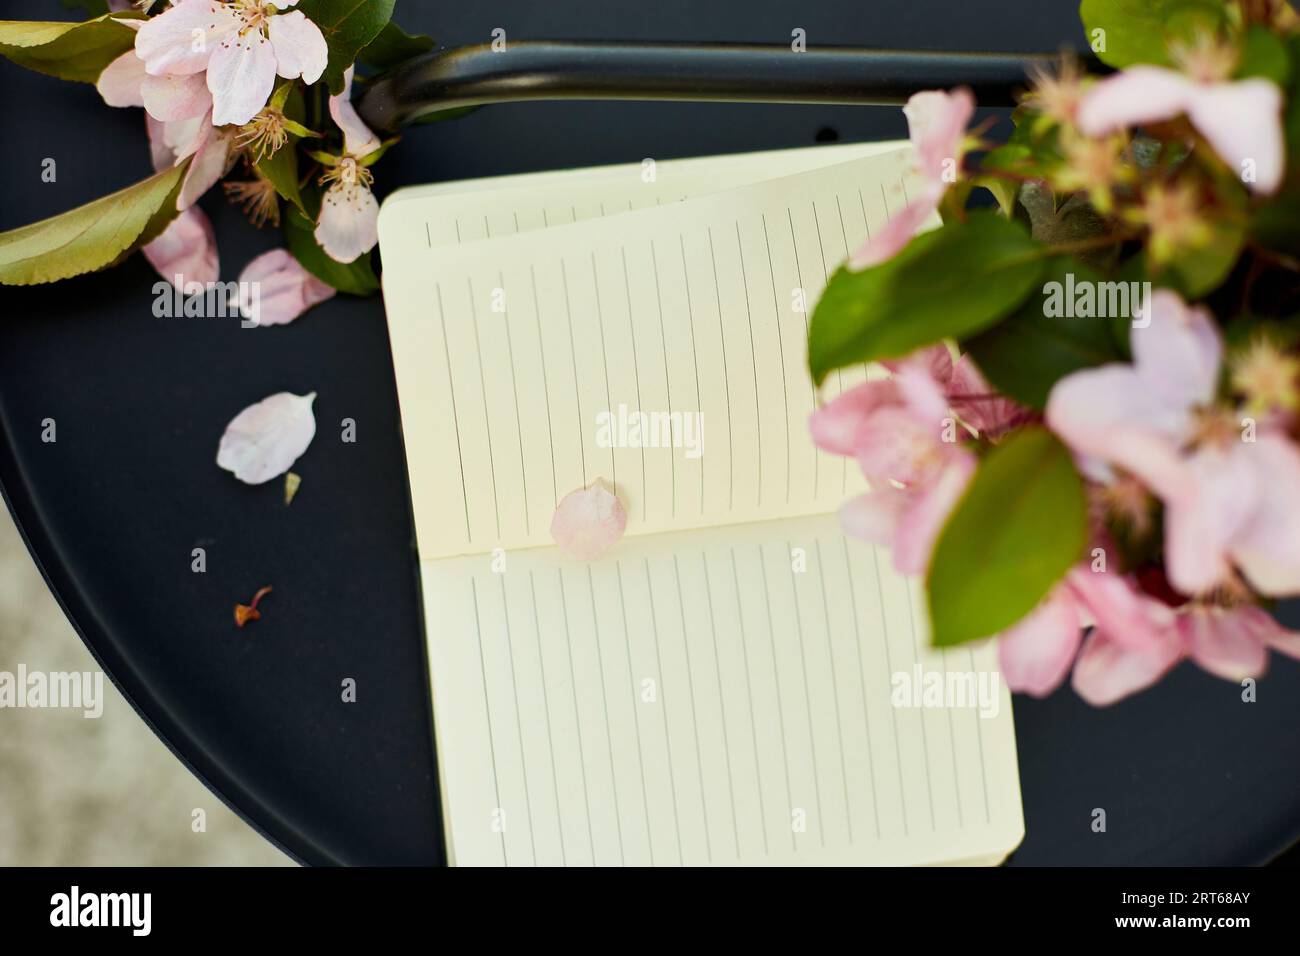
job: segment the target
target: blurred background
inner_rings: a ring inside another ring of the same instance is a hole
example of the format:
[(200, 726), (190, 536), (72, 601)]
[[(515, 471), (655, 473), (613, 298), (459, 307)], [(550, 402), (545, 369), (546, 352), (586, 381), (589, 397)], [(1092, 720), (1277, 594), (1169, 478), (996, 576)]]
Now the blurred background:
[[(105, 676), (101, 717), (87, 720), (80, 710), (0, 708), (0, 865), (172, 866), (225, 865), (290, 866), (293, 862), (229, 810), (158, 739)], [(0, 670), (15, 674), (20, 663), (31, 671), (98, 671), (97, 665), (57, 605), (27, 551), (6, 509), (0, 506)], [(206, 832), (193, 832), (194, 809), (204, 810)]]

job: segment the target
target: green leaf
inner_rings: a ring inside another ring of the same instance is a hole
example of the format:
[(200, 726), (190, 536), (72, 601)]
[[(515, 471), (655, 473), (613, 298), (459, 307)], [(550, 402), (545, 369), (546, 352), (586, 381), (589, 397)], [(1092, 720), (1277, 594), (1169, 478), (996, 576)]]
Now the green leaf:
[(809, 335), (809, 368), (817, 386), (832, 370), (857, 363), (897, 357), (949, 337), (965, 337), (992, 325), (1022, 303), (1036, 284), (1043, 269), (1043, 251), (1019, 225), (990, 210), (973, 212), (965, 223), (955, 222), (914, 238), (899, 254), (879, 265), (855, 273), (842, 266), (830, 280), (812, 316)]
[(189, 161), (167, 169), (141, 182), (95, 201), (51, 218), (0, 234), (0, 284), (23, 285), (46, 283), (94, 271), (116, 263), (126, 255), (155, 238), (176, 215), (176, 202)]
[(360, 51), (358, 60), (377, 71), (386, 71), (412, 58), (431, 51), (435, 46), (435, 41), (427, 35), (409, 35), (391, 21), (385, 25), (376, 38)]
[(324, 77), (332, 94), (338, 95), (344, 86), (343, 73), (353, 64), (361, 50), (378, 38), (391, 19), (397, 0), (301, 0), (296, 9), (300, 10), (320, 28), (327, 42), (329, 55)]
[(1199, 32), (1214, 32), (1227, 22), (1228, 14), (1226, 0), (1081, 0), (1080, 17), (1084, 25), (1086, 41), (1104, 63), (1119, 68), (1138, 63), (1170, 66), (1169, 41), (1189, 39)]
[(29, 21), (0, 21), (0, 54), (21, 66), (49, 75), (68, 80), (95, 83), (106, 65), (134, 46), (135, 31), (117, 21), (123, 19), (137, 19), (141, 14), (130, 12), (102, 16), (81, 23)]
[(1176, 251), (1166, 266), (1175, 286), (1187, 299), (1198, 299), (1218, 288), (1228, 276), (1238, 260), (1245, 238), (1244, 226), (1222, 221), (1215, 223), (1210, 240), (1203, 245), (1183, 247)]
[(287, 142), (274, 153), (256, 162), (256, 168), (275, 188), (279, 196), (299, 209), (305, 211), (298, 184), (299, 180), (297, 155), (293, 142)]
[(1244, 37), (1236, 77), (1241, 78), (1261, 77), (1272, 81), (1285, 89), (1291, 75), (1291, 59), (1285, 43), (1279, 36), (1257, 24), (1250, 27)]
[[(994, 327), (962, 342), (963, 349), (970, 353), (985, 376), (996, 389), (1030, 408), (1043, 409), (1052, 386), (1063, 376), (1082, 369), (1125, 360), (1111, 332), (1109, 316), (1121, 310), (1119, 296), (1121, 290), (1132, 321), (1131, 287), (1114, 282), (1105, 283), (1099, 273), (1073, 258), (1061, 257), (1051, 260), (1043, 277), (1045, 286), (1031, 294), (1022, 307)], [(1085, 290), (1091, 290), (1092, 303), (1080, 299)]]
[(379, 289), (379, 283), (371, 264), (371, 254), (367, 253), (350, 264), (340, 263), (329, 257), (317, 242), (314, 235), (315, 223), (296, 208), (290, 206), (284, 219), (284, 230), (288, 248), (301, 265), (318, 278), (340, 291), (362, 296), (373, 294)]
[(1070, 453), (1049, 431), (1033, 425), (1015, 433), (985, 458), (938, 538), (927, 577), (927, 589), (934, 644), (943, 648), (990, 636), (1014, 624), (1038, 604), (1082, 554), (1087, 538), (1087, 509), (1083, 483), (1072, 462)]

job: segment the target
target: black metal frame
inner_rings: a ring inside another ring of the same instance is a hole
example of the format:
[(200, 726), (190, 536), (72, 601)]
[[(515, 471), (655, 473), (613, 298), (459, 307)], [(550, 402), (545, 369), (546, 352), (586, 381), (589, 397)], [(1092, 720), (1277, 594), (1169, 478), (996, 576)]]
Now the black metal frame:
[(1059, 60), (1059, 54), (1027, 54), (897, 51), (825, 46), (796, 53), (788, 46), (730, 44), (519, 41), (497, 51), (487, 44), (442, 50), (410, 60), (371, 83), (360, 100), (360, 115), (372, 128), (392, 131), (431, 113), (509, 101), (573, 99), (614, 100), (654, 100), (842, 104), (900, 104), (918, 90), (970, 86), (981, 106), (1012, 106), (1016, 92), (1025, 87), (1027, 71)]

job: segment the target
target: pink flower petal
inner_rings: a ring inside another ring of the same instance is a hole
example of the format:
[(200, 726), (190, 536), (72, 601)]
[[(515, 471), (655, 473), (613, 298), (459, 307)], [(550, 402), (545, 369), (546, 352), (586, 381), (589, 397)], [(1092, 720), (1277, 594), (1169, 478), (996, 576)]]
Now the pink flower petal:
[(935, 543), (945, 523), (963, 494), (976, 468), (975, 455), (960, 448), (936, 481), (914, 493), (911, 501), (900, 514), (894, 537), (892, 555), (895, 568), (903, 575), (921, 574), (928, 568)]
[(901, 359), (882, 360), (880, 364), (891, 371), (896, 373), (909, 366), (916, 366), (926, 371), (933, 380), (946, 386), (952, 378), (954, 369), (951, 352), (946, 344), (938, 343), (920, 349)]
[(1212, 674), (1234, 681), (1260, 676), (1267, 667), (1268, 653), (1250, 618), (1240, 618), (1236, 612), (1216, 607), (1195, 607), (1180, 618), (1180, 628), (1185, 639), (1188, 653), (1199, 666)]
[(1175, 616), (1172, 608), (1139, 592), (1131, 579), (1114, 571), (1094, 572), (1087, 564), (1077, 566), (1067, 574), (1066, 584), (1095, 625), (1117, 644), (1127, 649), (1146, 650), (1162, 646), (1167, 639), (1168, 630), (1173, 625)]
[(286, 249), (274, 249), (254, 258), (239, 275), (240, 287), (255, 284), (256, 294), (251, 296), (250, 309), (245, 315), (257, 324), (263, 326), (289, 323), (312, 306), (335, 296), (335, 289), (310, 274)]
[(873, 483), (891, 481), (912, 484), (928, 480), (945, 467), (949, 451), (957, 449), (957, 445), (945, 446), (941, 439), (944, 426), (941, 420), (928, 421), (902, 407), (885, 407), (869, 416), (859, 429), (856, 459), (863, 474)]
[(200, 117), (207, 113), (211, 106), (212, 102), (203, 74), (189, 74), (191, 75), (145, 76), (141, 88), (143, 104), (149, 115), (160, 121), (171, 122)]
[(1300, 660), (1300, 633), (1283, 627), (1265, 610), (1257, 606), (1245, 605), (1232, 611), (1240, 625), (1264, 644), (1274, 650), (1287, 656)]
[(912, 202), (889, 219), (885, 227), (869, 237), (867, 241), (851, 258), (848, 265), (849, 270), (860, 271), (879, 264), (892, 258), (906, 246), (936, 209), (937, 197), (927, 196)]
[(137, 32), (134, 51), (145, 62), (147, 71), (152, 75), (200, 73), (206, 68), (213, 53), (223, 38), (240, 28), (241, 21), (231, 5), (210, 0), (180, 0), (169, 9), (144, 22)]
[(947, 397), (953, 411), (965, 422), (977, 430), (982, 436), (996, 438), (1026, 419), (1029, 415), (1028, 411), (1010, 399), (1000, 396), (984, 378), (969, 355), (963, 355), (953, 367), (951, 379), (947, 387)]
[(1254, 164), (1254, 181), (1246, 183), (1252, 190), (1264, 194), (1273, 194), (1280, 185), (1285, 171), (1284, 136), (1282, 125), (1282, 93), (1275, 84), (1263, 78), (1254, 78), (1199, 88), (1188, 106), (1189, 119), (1222, 158), (1241, 176), (1247, 160)]
[(287, 79), (295, 79), (301, 76), (307, 84), (315, 83), (323, 73), (328, 59), (328, 48), (320, 28), (299, 11), (273, 16), (269, 22), (269, 38), (275, 53), (278, 75)]
[(858, 435), (868, 416), (881, 407), (897, 403), (898, 399), (897, 386), (890, 380), (865, 382), (850, 389), (812, 413), (809, 426), (814, 443), (823, 450), (835, 454), (847, 456), (855, 454), (858, 444)]
[(229, 124), (241, 125), (250, 121), (266, 104), (273, 90), (276, 73), (276, 57), (272, 45), (260, 32), (250, 31), (241, 35), (233, 35), (222, 39), (212, 54), (208, 67), (206, 81), (213, 100), (213, 125), (219, 126)]
[(851, 499), (841, 505), (839, 513), (841, 528), (848, 536), (887, 547), (891, 547), (900, 515), (909, 502), (907, 493), (886, 484)]
[(1231, 544), (1232, 556), (1252, 585), (1261, 593), (1272, 596), (1286, 596), (1300, 593), (1300, 450), (1285, 436), (1274, 434), (1259, 434), (1255, 443), (1243, 443), (1237, 454), (1249, 463), (1256, 476), (1253, 514)]
[(1175, 630), (1171, 628), (1163, 641), (1157, 646), (1145, 651), (1128, 649), (1100, 630), (1095, 630), (1085, 641), (1074, 667), (1072, 685), (1081, 698), (1093, 706), (1106, 706), (1153, 684), (1182, 658), (1182, 649)]
[(144, 106), (141, 88), (144, 79), (147, 75), (144, 62), (136, 54), (134, 50), (130, 50), (115, 59), (102, 70), (96, 84), (96, 88), (107, 105), (115, 107), (135, 107)]
[(230, 422), (221, 438), (216, 461), (219, 467), (232, 472), (241, 481), (251, 484), (262, 484), (286, 472), (305, 451), (314, 437), (316, 427), (312, 406), (316, 393), (300, 396), (281, 391), (243, 410)]
[(214, 284), (219, 279), (219, 262), (213, 227), (209, 218), (200, 208), (194, 207), (181, 212), (158, 237), (143, 247), (141, 251), (161, 277), (183, 291), (188, 283)]
[(1130, 336), (1135, 365), (1145, 384), (1159, 394), (1171, 408), (1208, 404), (1216, 394), (1222, 354), (1222, 340), (1213, 320), (1204, 308), (1188, 308), (1176, 293), (1166, 289), (1154, 291), (1149, 304), (1150, 322), (1144, 327), (1133, 327)]
[(1204, 445), (1186, 460), (1186, 469), (1190, 482), (1185, 492), (1165, 499), (1165, 554), (1166, 572), (1173, 587), (1183, 594), (1193, 595), (1207, 591), (1226, 579), (1230, 571), (1227, 557), (1229, 545), (1251, 517), (1258, 488), (1257, 477), (1248, 457), (1238, 449), (1222, 449)]
[(612, 490), (603, 480), (597, 479), (590, 487), (576, 490), (566, 495), (557, 506), (551, 525), (551, 535), (562, 551), (569, 556), (581, 560), (593, 560), (608, 551), (623, 535), (626, 527), (627, 517), (624, 507)]
[(1079, 106), (1077, 118), (1080, 129), (1089, 136), (1098, 136), (1129, 127), (1168, 120), (1185, 111), (1196, 90), (1196, 84), (1178, 72), (1160, 67), (1139, 65), (1131, 67), (1097, 82), (1083, 96)]
[(903, 110), (909, 124), (909, 137), (916, 149), (922, 172), (941, 192), (945, 185), (942, 178), (945, 160), (959, 160), (962, 154), (962, 142), (975, 108), (975, 101), (969, 89), (959, 88), (950, 93), (937, 90), (920, 92), (911, 96)]
[(151, 160), (154, 170), (159, 172), (173, 165), (175, 160), (175, 153), (167, 141), (166, 124), (161, 123), (146, 113), (146, 129), (150, 148)]
[(344, 134), (344, 149), (348, 155), (360, 159), (379, 148), (381, 141), (361, 120), (351, 102), (351, 91), (353, 76), (353, 68), (349, 67), (344, 73), (345, 86), (338, 96), (330, 96), (328, 105), (332, 119)]
[(1068, 589), (1058, 587), (1023, 619), (998, 636), (999, 666), (1010, 690), (1040, 697), (1048, 695), (1060, 685), (1074, 660), (1082, 637), (1082, 628), (1077, 607)]
[[(230, 139), (210, 123), (204, 121), (200, 129), (199, 139), (193, 146), (193, 159), (187, 172), (178, 200), (178, 208), (185, 209), (190, 207), (225, 174), (230, 164)], [(178, 160), (184, 157), (184, 153), (178, 153)]]
[(319, 244), (331, 258), (344, 263), (351, 262), (372, 248), (377, 242), (377, 225), (379, 205), (369, 188), (358, 183), (348, 184), (337, 182), (323, 195), (315, 236)]

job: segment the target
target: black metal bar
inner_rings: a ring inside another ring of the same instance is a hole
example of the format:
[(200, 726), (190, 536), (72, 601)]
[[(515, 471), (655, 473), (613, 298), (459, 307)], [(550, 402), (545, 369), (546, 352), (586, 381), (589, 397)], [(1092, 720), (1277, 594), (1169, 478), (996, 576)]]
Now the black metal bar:
[(1037, 64), (1048, 65), (1060, 55), (898, 51), (820, 47), (797, 53), (785, 46), (722, 44), (518, 41), (497, 52), (487, 45), (446, 49), (411, 60), (372, 82), (360, 100), (360, 115), (374, 129), (393, 130), (434, 112), (509, 101), (573, 99), (614, 100), (674, 100), (838, 104), (901, 104), (913, 93), (928, 88), (971, 87), (980, 105), (1004, 106), (1013, 104), (1015, 92), (1026, 85), (1026, 71)]

